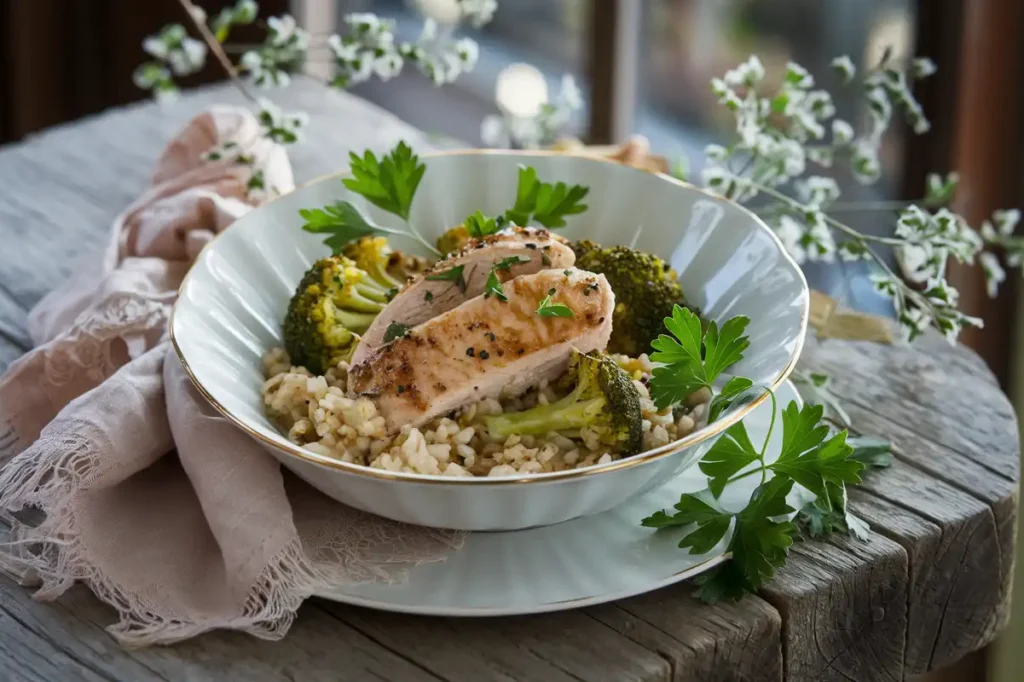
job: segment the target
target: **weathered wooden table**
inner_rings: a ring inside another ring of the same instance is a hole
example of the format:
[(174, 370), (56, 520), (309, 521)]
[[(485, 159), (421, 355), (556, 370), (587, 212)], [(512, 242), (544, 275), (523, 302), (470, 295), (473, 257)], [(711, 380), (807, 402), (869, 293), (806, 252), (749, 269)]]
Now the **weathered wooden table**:
[[(540, 616), (476, 620), (392, 615), (315, 600), (305, 605), (287, 639), (272, 644), (239, 634), (215, 633), (173, 647), (124, 652), (104, 631), (113, 614), (81, 586), (53, 605), (37, 604), (26, 589), (0, 578), (0, 679), (5, 680), (396, 680), (666, 681), (671, 680), (898, 680), (947, 665), (989, 642), (1007, 619), (1013, 562), (1019, 473), (1017, 424), (1010, 404), (981, 360), (970, 351), (928, 336), (910, 349), (831, 341), (808, 350), (803, 365), (832, 373), (847, 410), (860, 430), (893, 440), (897, 456), (891, 469), (871, 476), (851, 498), (855, 509), (875, 529), (866, 543), (844, 538), (796, 544), (787, 567), (770, 586), (736, 604), (702, 605), (692, 598), (689, 583), (595, 608)], [(232, 88), (217, 87), (189, 95), (165, 110), (149, 104), (106, 113), (0, 150), (0, 371), (29, 347), (24, 328), (26, 310), (70, 272), (78, 256), (88, 255), (104, 242), (110, 220), (144, 188), (161, 145), (193, 114), (216, 101), (240, 102)], [(421, 150), (432, 146), (429, 138), (365, 103), (301, 82), (278, 97), (290, 108), (312, 113), (309, 141), (292, 152), (298, 182), (345, 166), (348, 149), (385, 149), (402, 137)]]

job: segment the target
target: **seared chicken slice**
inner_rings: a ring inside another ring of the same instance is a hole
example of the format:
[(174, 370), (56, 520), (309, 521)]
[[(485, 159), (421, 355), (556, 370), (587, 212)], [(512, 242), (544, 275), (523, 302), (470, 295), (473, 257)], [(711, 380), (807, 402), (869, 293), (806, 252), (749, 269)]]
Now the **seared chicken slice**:
[[(410, 330), (408, 334), (376, 349), (363, 363), (350, 367), (348, 388), (351, 392), (373, 397), (390, 430), (397, 431), (403, 424), (419, 425), (474, 401), (503, 394), (516, 394), (545, 379), (551, 380), (564, 373), (573, 347), (582, 352), (605, 349), (611, 332), (614, 295), (604, 276), (572, 268), (520, 276), (504, 284), (505, 302), (493, 295), (477, 297)], [(568, 306), (573, 317), (542, 316), (537, 309), (550, 294), (550, 303)]]
[(503, 260), (518, 256), (518, 263), (495, 273), (502, 282), (520, 275), (534, 273), (547, 268), (565, 268), (574, 265), (575, 254), (563, 238), (554, 235), (545, 229), (513, 227), (480, 239), (473, 239), (462, 249), (439, 262), (405, 286), (377, 317), (363, 335), (350, 361), (352, 365), (360, 363), (375, 349), (383, 344), (386, 331), (392, 323), (399, 323), (407, 327), (413, 327), (456, 307), (467, 300), (484, 293), (486, 282), (493, 266)]

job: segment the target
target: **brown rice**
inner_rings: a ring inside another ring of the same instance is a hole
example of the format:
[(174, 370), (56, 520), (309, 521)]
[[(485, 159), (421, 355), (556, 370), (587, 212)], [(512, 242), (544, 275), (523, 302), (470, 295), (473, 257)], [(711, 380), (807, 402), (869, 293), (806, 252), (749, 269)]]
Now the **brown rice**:
[[(276, 348), (264, 357), (263, 401), (268, 414), (286, 433), (290, 441), (313, 452), (347, 462), (392, 471), (453, 476), (493, 476), (560, 471), (613, 461), (619, 457), (602, 449), (595, 435), (584, 428), (577, 439), (553, 432), (542, 437), (513, 435), (501, 442), (489, 438), (480, 418), (507, 410), (516, 411), (557, 400), (558, 396), (546, 382), (518, 396), (485, 399), (465, 406), (452, 415), (440, 417), (419, 428), (404, 426), (399, 433), (389, 435), (373, 401), (365, 397), (354, 398), (344, 394), (348, 366), (343, 362), (322, 376), (313, 376), (303, 367), (292, 366), (284, 349)], [(707, 406), (701, 401), (675, 420), (671, 410), (658, 411), (651, 400), (646, 386), (652, 367), (646, 355), (635, 358), (616, 356), (616, 360), (633, 376), (642, 401), (644, 450), (653, 449), (689, 434), (701, 423)]]

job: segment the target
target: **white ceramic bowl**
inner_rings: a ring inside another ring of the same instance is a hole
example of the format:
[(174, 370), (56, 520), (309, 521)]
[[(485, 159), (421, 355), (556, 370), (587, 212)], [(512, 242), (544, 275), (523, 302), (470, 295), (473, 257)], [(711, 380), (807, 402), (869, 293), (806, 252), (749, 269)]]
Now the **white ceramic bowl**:
[[(474, 530), (507, 530), (546, 525), (604, 511), (663, 482), (699, 460), (718, 436), (766, 397), (731, 408), (713, 424), (665, 446), (616, 462), (556, 473), (479, 478), (457, 478), (390, 472), (346, 463), (310, 452), (291, 443), (263, 414), (261, 394), (261, 355), (281, 342), (281, 321), (298, 280), (312, 262), (328, 253), (319, 236), (302, 232), (299, 210), (343, 199), (353, 200), (383, 225), (399, 220), (345, 190), (338, 176), (319, 179), (242, 217), (205, 248), (183, 282), (171, 324), (172, 339), (182, 363), (198, 388), (218, 409), (300, 477), (336, 500), (373, 513), (417, 525)], [(809, 294), (805, 279), (769, 228), (749, 211), (682, 182), (610, 162), (549, 153), (470, 151), (424, 155), (427, 169), (413, 204), (411, 220), (430, 240), (478, 209), (495, 216), (514, 203), (518, 164), (533, 165), (545, 181), (561, 180), (590, 186), (588, 212), (571, 218), (560, 234), (572, 239), (586, 237), (603, 244), (630, 244), (668, 260), (679, 273), (684, 292), (713, 321), (748, 315), (751, 346), (734, 371), (763, 386), (778, 387), (794, 367), (802, 346), (808, 316)], [(394, 247), (412, 251), (412, 242), (394, 243)]]

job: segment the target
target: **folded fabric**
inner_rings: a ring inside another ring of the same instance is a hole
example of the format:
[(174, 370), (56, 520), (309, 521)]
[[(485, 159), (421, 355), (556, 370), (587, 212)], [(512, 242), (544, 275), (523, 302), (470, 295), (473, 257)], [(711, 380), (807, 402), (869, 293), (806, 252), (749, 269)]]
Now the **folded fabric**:
[[(239, 629), (264, 638), (283, 637), (303, 600), (330, 585), (400, 581), (414, 564), (439, 560), (460, 547), (465, 535), (399, 524), (341, 505), (283, 471), (277, 461), (223, 418), (194, 390), (167, 341), (166, 326), (181, 278), (203, 245), (253, 205), (246, 188), (251, 166), (202, 160), (203, 151), (230, 141), (244, 148), (264, 174), (265, 184), (284, 194), (295, 186), (285, 151), (260, 136), (258, 123), (244, 109), (217, 107), (196, 117), (165, 149), (149, 190), (113, 222), (108, 249), (32, 310), (27, 327), (36, 348), (11, 365), (0, 384), (0, 506), (13, 526), (11, 540), (0, 548), (0, 565), (39, 580), (38, 598), (53, 599), (79, 580), (117, 610), (119, 621), (109, 629), (127, 646), (169, 643), (215, 628)], [(41, 510), (42, 520), (17, 521), (25, 507)]]

